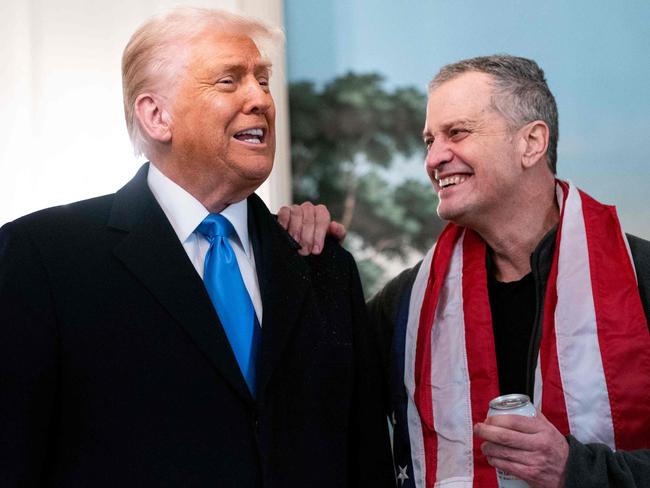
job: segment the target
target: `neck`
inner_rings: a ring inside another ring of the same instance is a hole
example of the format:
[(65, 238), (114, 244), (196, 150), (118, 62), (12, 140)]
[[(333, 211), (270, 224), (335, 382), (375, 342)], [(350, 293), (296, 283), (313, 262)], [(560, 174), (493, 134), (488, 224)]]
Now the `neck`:
[(231, 204), (240, 201), (244, 199), (256, 189), (254, 188), (250, 191), (237, 188), (228, 181), (228, 179), (208, 172), (204, 169), (194, 168), (188, 165), (182, 167), (175, 164), (161, 164), (157, 162), (156, 166), (162, 173), (184, 189), (200, 202), (210, 213), (220, 213)]
[(530, 257), (541, 240), (559, 222), (559, 211), (555, 196), (555, 189), (554, 184), (545, 191), (535, 195), (528, 195), (519, 205), (511, 206), (512, 211), (500, 218), (498, 226), (490, 225), (477, 231), (490, 247), (495, 268), (495, 278), (499, 281), (507, 282), (519, 280), (531, 271)]

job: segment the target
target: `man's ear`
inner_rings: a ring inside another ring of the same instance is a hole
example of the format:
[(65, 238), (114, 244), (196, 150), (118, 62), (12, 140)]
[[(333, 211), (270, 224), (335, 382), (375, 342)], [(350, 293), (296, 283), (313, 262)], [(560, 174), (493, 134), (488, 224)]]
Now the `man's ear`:
[(521, 130), (521, 139), (523, 148), (522, 159), (522, 165), (526, 168), (531, 168), (541, 160), (543, 160), (547, 152), (549, 140), (549, 129), (546, 123), (540, 120), (536, 120), (525, 125)]
[(149, 93), (145, 93), (140, 95), (136, 98), (135, 105), (135, 114), (139, 121), (141, 127), (151, 139), (162, 143), (166, 143), (170, 141), (172, 136), (170, 124), (171, 117), (162, 105), (161, 100), (154, 95)]

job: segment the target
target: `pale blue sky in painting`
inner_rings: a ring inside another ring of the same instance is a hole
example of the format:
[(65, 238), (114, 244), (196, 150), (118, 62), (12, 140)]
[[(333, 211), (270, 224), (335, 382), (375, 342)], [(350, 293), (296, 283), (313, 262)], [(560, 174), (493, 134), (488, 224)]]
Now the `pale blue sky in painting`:
[[(602, 202), (616, 204), (624, 227), (629, 232), (650, 239), (650, 110), (650, 0), (628, 0), (620, 2), (576, 0), (569, 1), (549, 0), (539, 2), (508, 0), (285, 0), (289, 81), (312, 79), (320, 84), (348, 71), (383, 73), (387, 87), (412, 85), (425, 90), (428, 81), (441, 65), (464, 58), (495, 53), (507, 53), (534, 58), (544, 70), (559, 107), (560, 119), (558, 176), (569, 179)], [(413, 164), (413, 174), (426, 178), (419, 165)]]

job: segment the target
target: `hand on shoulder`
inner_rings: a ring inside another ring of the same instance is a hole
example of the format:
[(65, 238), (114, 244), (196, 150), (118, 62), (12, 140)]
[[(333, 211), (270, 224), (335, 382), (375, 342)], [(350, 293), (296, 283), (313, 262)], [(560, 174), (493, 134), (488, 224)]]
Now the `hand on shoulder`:
[(299, 205), (283, 206), (278, 210), (278, 222), (301, 246), (299, 253), (304, 256), (311, 254), (319, 255), (324, 247), (324, 242), (327, 235), (332, 236), (340, 242), (344, 240), (347, 232), (345, 227), (332, 219), (329, 211), (325, 205), (315, 205), (310, 202), (305, 202)]

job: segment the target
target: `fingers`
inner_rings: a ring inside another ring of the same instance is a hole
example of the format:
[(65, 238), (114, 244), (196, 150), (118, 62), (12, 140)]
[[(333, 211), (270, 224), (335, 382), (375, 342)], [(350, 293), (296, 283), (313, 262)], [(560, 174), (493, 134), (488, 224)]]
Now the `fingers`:
[(490, 465), (527, 482), (530, 486), (556, 488), (562, 486), (568, 453), (568, 446), (547, 444), (540, 445), (538, 449), (532, 452), (521, 451), (487, 442), (482, 445), (481, 449)]
[(301, 206), (296, 205), (292, 205), (290, 208), (290, 215), (289, 222), (287, 230), (292, 237), (299, 243), (301, 238), (303, 222), (303, 210)]
[(316, 211), (315, 216), (313, 238), (313, 243), (311, 252), (314, 254), (319, 254), (323, 248), (325, 239), (332, 222), (330, 213), (324, 205), (317, 205), (315, 208)]
[(278, 210), (277, 216), (277, 220), (280, 225), (286, 230), (288, 230), (291, 212), (291, 211), (290, 207), (284, 206)]
[(293, 205), (289, 207), (282, 207), (278, 212), (278, 223), (284, 227), (287, 231), (301, 246), (299, 253), (304, 256), (311, 254), (319, 254), (323, 249), (325, 237), (327, 233), (331, 221), (331, 217), (327, 208), (323, 205), (314, 205), (309, 202), (305, 202), (300, 205)]
[(481, 444), (481, 452), (489, 459), (487, 460), (493, 459), (523, 464), (529, 464), (530, 456), (530, 452), (524, 450), (508, 447), (490, 442), (485, 442)]
[(542, 428), (541, 424), (546, 420), (542, 417), (530, 417), (519, 415), (499, 415), (497, 416), (493, 416), (486, 419), (485, 424), (500, 427), (525, 433), (533, 433), (537, 432)]
[(289, 206), (284, 206), (279, 209), (277, 215), (277, 222), (291, 235), (293, 239), (299, 242), (302, 229), (302, 208), (297, 205), (293, 205)]
[(474, 426), (474, 433), (479, 437), (489, 442), (516, 449), (531, 450), (530, 441), (531, 443), (531, 435), (529, 434), (506, 428), (485, 423), (479, 423)]
[(279, 209), (277, 216), (278, 223), (290, 234), (293, 239), (304, 247), (304, 243), (302, 241), (303, 225), (304, 217), (303, 213), (304, 209), (303, 206), (295, 205), (288, 206), (284, 206)]
[(481, 449), (491, 465), (526, 481), (532, 486), (556, 487), (561, 485), (568, 456), (568, 444), (564, 436), (542, 415), (538, 413), (538, 417), (526, 417), (514, 415), (507, 415), (491, 417), (483, 423), (479, 423), (474, 426), (474, 433), (487, 441), (481, 445)]
[(347, 232), (345, 226), (335, 221), (332, 221), (329, 226), (328, 233), (334, 237), (339, 243), (343, 242), (346, 236)]
[(502, 471), (508, 475), (510, 475), (520, 479), (530, 481), (536, 473), (535, 469), (527, 464), (507, 460), (499, 458), (487, 457), (487, 460), (490, 465)]
[(293, 239), (297, 241), (301, 246), (299, 253), (304, 256), (311, 254), (320, 254), (324, 246), (324, 242), (327, 235), (330, 234), (339, 241), (343, 241), (346, 235), (346, 229), (342, 224), (332, 221), (329, 211), (324, 205), (314, 205), (308, 201), (300, 205), (285, 206), (280, 208), (277, 215), (279, 224), (286, 229)]
[[(304, 256), (311, 254), (314, 246), (314, 234), (316, 222), (316, 216), (318, 207), (323, 207), (322, 205), (318, 206), (315, 206), (309, 202), (305, 202), (298, 207), (302, 216), (302, 225), (300, 229), (296, 229), (296, 232), (300, 238), (297, 239), (301, 246), (299, 253)], [(329, 212), (327, 212), (328, 216), (329, 219)]]

